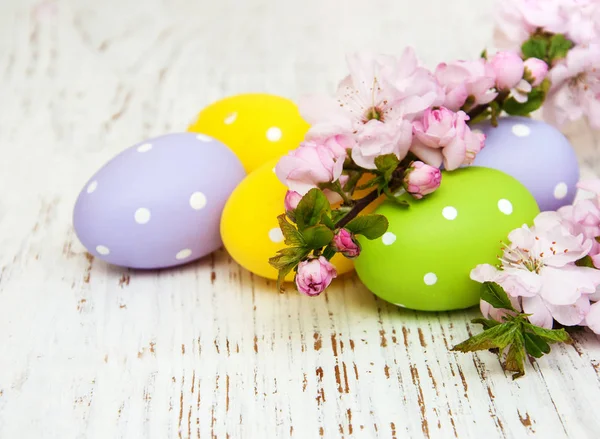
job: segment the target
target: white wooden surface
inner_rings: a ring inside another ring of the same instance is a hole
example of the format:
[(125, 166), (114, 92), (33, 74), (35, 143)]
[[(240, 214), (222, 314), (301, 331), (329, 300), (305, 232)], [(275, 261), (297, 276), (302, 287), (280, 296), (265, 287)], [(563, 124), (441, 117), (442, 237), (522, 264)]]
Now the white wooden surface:
[[(440, 60), (477, 55), (491, 37), (491, 1), (279, 0), (70, 0), (56, 1), (0, 0), (0, 411), (0, 438), (420, 438), (524, 438), (597, 438), (600, 434), (600, 342), (586, 334), (578, 335), (574, 346), (562, 346), (527, 370), (526, 377), (513, 383), (492, 354), (467, 355), (450, 353), (447, 349), (480, 328), (468, 324), (477, 311), (427, 314), (401, 310), (373, 297), (352, 275), (339, 280), (328, 294), (314, 299), (276, 293), (274, 285), (239, 268), (223, 251), (180, 269), (145, 274), (112, 267), (87, 255), (75, 239), (70, 222), (74, 198), (89, 175), (120, 150), (146, 137), (184, 129), (199, 109), (216, 99), (239, 92), (265, 91), (295, 98), (306, 92), (329, 92), (345, 72), (344, 52), (363, 48), (395, 53), (411, 43), (430, 67)], [(583, 161), (597, 167), (598, 135), (577, 128), (573, 140)]]

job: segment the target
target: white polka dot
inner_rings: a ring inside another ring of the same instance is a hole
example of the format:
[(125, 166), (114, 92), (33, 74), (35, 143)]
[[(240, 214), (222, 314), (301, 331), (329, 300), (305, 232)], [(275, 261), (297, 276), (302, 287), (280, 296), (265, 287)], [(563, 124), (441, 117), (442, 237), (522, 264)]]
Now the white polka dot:
[(146, 143), (141, 145), (137, 148), (137, 150), (138, 152), (143, 153), (148, 151), (152, 149), (152, 144), (148, 143)]
[(176, 254), (175, 258), (178, 260), (182, 260), (187, 258), (191, 256), (193, 250), (185, 248), (187, 249), (183, 249)]
[(396, 240), (397, 238), (395, 234), (391, 232), (386, 232), (382, 237), (382, 241), (384, 245), (389, 245), (393, 244)]
[(149, 209), (145, 208), (139, 208), (135, 211), (134, 218), (137, 224), (144, 224), (148, 223), (151, 217), (151, 213)]
[(97, 189), (98, 183), (96, 180), (93, 180), (87, 187), (87, 193), (90, 194), (94, 192)]
[(554, 189), (554, 197), (559, 200), (564, 198), (567, 196), (568, 192), (568, 187), (566, 183), (562, 182), (556, 185)]
[(199, 140), (203, 142), (209, 142), (213, 141), (213, 138), (204, 134), (199, 134), (195, 137)]
[(282, 137), (282, 132), (280, 128), (276, 127), (272, 127), (267, 130), (266, 135), (267, 139), (272, 142), (274, 142), (279, 141)]
[(96, 248), (96, 251), (101, 255), (108, 255), (110, 252), (109, 248), (106, 248), (108, 247), (102, 245), (98, 245)]
[(523, 124), (516, 124), (512, 126), (512, 131), (515, 136), (521, 137), (525, 137), (530, 135), (531, 131), (529, 127)]
[(206, 206), (207, 200), (205, 195), (201, 192), (194, 192), (190, 197), (189, 202), (190, 206), (195, 210), (200, 210)]
[(269, 237), (272, 242), (277, 243), (284, 241), (284, 237), (282, 232), (280, 228), (272, 228), (268, 233)]
[(429, 286), (436, 284), (438, 279), (436, 274), (432, 272), (426, 273), (423, 279), (425, 284)]
[(237, 117), (237, 112), (234, 112), (227, 115), (228, 116), (224, 119), (224, 123), (228, 125), (232, 124), (236, 121)]
[(513, 206), (511, 202), (509, 200), (505, 199), (500, 199), (497, 204), (499, 211), (507, 215), (509, 215), (513, 213)]
[(452, 206), (448, 206), (443, 208), (442, 213), (443, 217), (449, 220), (453, 220), (457, 217), (458, 213), (456, 208)]
[(276, 167), (273, 167), (272, 170), (273, 173), (276, 173)]

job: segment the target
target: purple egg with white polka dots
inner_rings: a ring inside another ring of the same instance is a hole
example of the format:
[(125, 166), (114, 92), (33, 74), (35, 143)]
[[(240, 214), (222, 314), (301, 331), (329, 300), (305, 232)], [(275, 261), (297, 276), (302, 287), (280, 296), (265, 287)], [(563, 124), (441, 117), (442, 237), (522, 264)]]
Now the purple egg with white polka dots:
[(189, 133), (176, 133), (153, 138), (126, 149), (103, 166), (86, 184), (76, 201), (73, 218), (76, 235), (90, 253), (114, 265), (143, 269), (163, 268), (183, 264), (202, 257), (222, 246), (219, 230), (221, 214), (228, 197), (245, 175), (242, 164), (232, 151), (220, 142), (203, 134)]
[(477, 155), (472, 165), (497, 169), (517, 179), (533, 194), (541, 211), (551, 211), (572, 203), (576, 195), (576, 187), (580, 174), (577, 157), (567, 138), (556, 128), (543, 122), (523, 117), (506, 117), (499, 119), (498, 127), (493, 127), (489, 122), (475, 125), (471, 129), (480, 131), (487, 135), (484, 149)]

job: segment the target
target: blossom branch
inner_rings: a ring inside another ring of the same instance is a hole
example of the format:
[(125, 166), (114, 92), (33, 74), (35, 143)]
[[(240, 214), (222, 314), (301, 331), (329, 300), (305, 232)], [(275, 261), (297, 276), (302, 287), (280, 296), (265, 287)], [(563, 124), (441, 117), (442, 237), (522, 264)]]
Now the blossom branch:
[(346, 225), (353, 219), (363, 210), (380, 196), (378, 190), (374, 190), (367, 195), (355, 201), (355, 203), (351, 210), (342, 218), (335, 224), (335, 229), (342, 228)]

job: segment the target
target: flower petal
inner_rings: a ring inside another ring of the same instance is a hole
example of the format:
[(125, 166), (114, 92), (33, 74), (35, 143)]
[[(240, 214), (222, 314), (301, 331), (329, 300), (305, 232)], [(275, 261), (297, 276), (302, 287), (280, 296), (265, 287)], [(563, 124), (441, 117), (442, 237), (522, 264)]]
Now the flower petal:
[(529, 317), (529, 321), (534, 325), (539, 326), (543, 328), (550, 329), (553, 327), (553, 318), (551, 313), (545, 305), (543, 299), (538, 296), (536, 296), (522, 299), (523, 311), (528, 314), (532, 314)]
[(556, 321), (565, 326), (570, 326), (579, 325), (585, 318), (590, 308), (590, 302), (588, 298), (582, 295), (574, 304), (558, 306), (550, 304), (546, 304), (547, 307)]
[(596, 334), (600, 334), (600, 302), (595, 302), (590, 308), (585, 320), (585, 324)]

